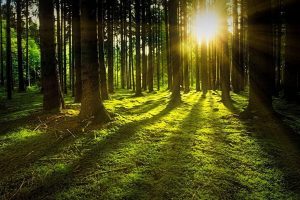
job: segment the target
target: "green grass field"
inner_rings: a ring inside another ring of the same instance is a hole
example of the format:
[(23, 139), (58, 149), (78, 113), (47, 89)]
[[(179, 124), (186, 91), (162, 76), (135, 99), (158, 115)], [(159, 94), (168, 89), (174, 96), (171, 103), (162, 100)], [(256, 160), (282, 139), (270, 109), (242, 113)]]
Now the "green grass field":
[(67, 109), (57, 115), (41, 113), (42, 96), (34, 90), (26, 94), (16, 94), (13, 101), (5, 104), (0, 99), (0, 198), (6, 199), (152, 199), (300, 199), (300, 165), (299, 152), (296, 139), (292, 135), (292, 131), (277, 119), (264, 119), (256, 118), (242, 121), (237, 114), (247, 105), (247, 99), (242, 95), (233, 95), (233, 106), (227, 108), (220, 102), (221, 98), (217, 92), (211, 92), (203, 99), (200, 92), (183, 95), (183, 102), (178, 105), (169, 105), (170, 94), (166, 92), (159, 92), (155, 94), (147, 94), (143, 97), (133, 97), (133, 93), (120, 91), (104, 104), (110, 113), (114, 113), (114, 119), (111, 123), (104, 125), (90, 124), (89, 120), (82, 121), (77, 116), (81, 105), (72, 103), (69, 97), (67, 101)]

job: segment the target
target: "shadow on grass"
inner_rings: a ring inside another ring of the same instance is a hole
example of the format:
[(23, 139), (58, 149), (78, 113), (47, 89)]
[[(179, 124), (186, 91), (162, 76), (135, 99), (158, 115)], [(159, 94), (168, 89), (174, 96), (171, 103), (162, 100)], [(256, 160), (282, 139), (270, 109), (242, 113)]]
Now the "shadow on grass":
[(106, 137), (104, 139), (89, 147), (89, 150), (82, 155), (79, 159), (74, 161), (68, 166), (68, 170), (63, 173), (59, 174), (55, 173), (48, 176), (35, 188), (27, 192), (24, 193), (20, 193), (15, 197), (21, 199), (26, 199), (30, 198), (33, 199), (45, 197), (59, 192), (59, 191), (68, 189), (72, 185), (72, 181), (79, 176), (83, 176), (88, 173), (91, 168), (93, 169), (99, 160), (104, 157), (111, 152), (121, 147), (122, 144), (129, 142), (131, 138), (135, 135), (140, 128), (146, 124), (150, 124), (155, 122), (161, 118), (169, 113), (176, 106), (170, 105), (163, 110), (159, 113), (150, 118), (145, 119), (138, 121), (129, 123), (122, 126), (116, 132), (112, 133)]

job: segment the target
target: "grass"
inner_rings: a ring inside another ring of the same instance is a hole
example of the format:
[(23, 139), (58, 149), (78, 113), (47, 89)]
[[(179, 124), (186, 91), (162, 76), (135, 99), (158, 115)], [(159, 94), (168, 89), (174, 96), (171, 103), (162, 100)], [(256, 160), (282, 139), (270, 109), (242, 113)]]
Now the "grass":
[(54, 116), (40, 112), (41, 95), (33, 91), (28, 94), (17, 94), (15, 100), (5, 105), (7, 111), (0, 112), (0, 196), (4, 199), (299, 199), (300, 190), (299, 152), (295, 142), (290, 137), (292, 131), (275, 119), (241, 120), (236, 116), (246, 105), (246, 98), (242, 95), (233, 95), (233, 107), (228, 108), (223, 105), (217, 92), (211, 92), (203, 99), (200, 93), (183, 94), (183, 102), (177, 106), (168, 105), (170, 95), (167, 91), (154, 94), (147, 94), (143, 97), (134, 97), (134, 93), (120, 90), (105, 104), (108, 110), (116, 114), (114, 122), (102, 127), (78, 120), (79, 106), (68, 101), (68, 108), (62, 113)]

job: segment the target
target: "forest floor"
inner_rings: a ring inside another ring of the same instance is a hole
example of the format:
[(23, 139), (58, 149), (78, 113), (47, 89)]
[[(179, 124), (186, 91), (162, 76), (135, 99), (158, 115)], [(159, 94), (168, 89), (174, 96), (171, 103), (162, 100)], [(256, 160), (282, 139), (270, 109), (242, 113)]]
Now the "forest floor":
[(0, 98), (0, 199), (146, 199), (300, 199), (300, 156), (298, 135), (300, 131), (300, 108), (280, 102), (276, 102), (276, 108), (284, 117), (280, 119), (269, 117), (264, 118), (240, 119), (238, 114), (248, 104), (245, 95), (233, 95), (233, 104), (229, 109), (220, 102), (219, 92), (211, 92), (203, 99), (200, 93), (183, 94), (183, 103), (176, 106), (169, 105), (170, 92), (146, 93), (144, 97), (134, 97), (133, 93), (120, 90), (105, 104), (110, 113), (114, 113), (114, 120), (106, 125), (94, 125), (78, 119), (80, 104), (73, 104), (71, 98), (67, 98), (67, 109), (60, 114), (54, 115), (41, 113), (42, 96), (35, 91), (24, 94), (16, 94), (13, 100), (9, 103)]

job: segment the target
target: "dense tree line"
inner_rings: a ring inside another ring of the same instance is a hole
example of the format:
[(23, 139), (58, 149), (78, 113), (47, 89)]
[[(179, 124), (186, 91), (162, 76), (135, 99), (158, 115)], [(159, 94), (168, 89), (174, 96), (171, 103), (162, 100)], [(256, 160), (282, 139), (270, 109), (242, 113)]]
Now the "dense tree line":
[[(294, 102), (300, 89), (299, 50), (299, 15), (300, 3), (296, 0), (223, 0), (219, 1), (197, 0), (62, 0), (43, 1), (8, 0), (1, 7), (1, 18), (6, 20), (5, 38), (6, 42), (6, 55), (3, 54), (4, 35), (1, 28), (1, 84), (6, 85), (7, 97), (11, 99), (14, 86), (13, 68), (18, 68), (18, 89), (21, 93), (29, 86), (32, 78), (28, 46), (30, 15), (34, 16), (34, 8), (38, 7), (40, 36), (37, 40), (41, 49), (41, 79), (45, 110), (59, 110), (64, 107), (63, 96), (69, 92), (74, 96), (76, 102), (82, 102), (81, 115), (86, 118), (93, 117), (105, 122), (111, 118), (104, 108), (103, 101), (109, 99), (109, 94), (114, 93), (116, 88), (133, 90), (139, 97), (143, 93), (166, 88), (172, 92), (172, 101), (180, 102), (181, 91), (187, 93), (194, 89), (203, 92), (204, 97), (209, 90), (221, 90), (224, 104), (230, 104), (230, 92), (239, 93), (249, 89), (249, 105), (247, 111), (263, 114), (272, 111), (272, 97), (280, 96)], [(220, 14), (219, 34), (210, 41), (198, 43), (193, 36), (193, 17), (198, 13), (204, 13), (209, 10), (213, 10)], [(13, 65), (11, 48), (11, 30), (14, 26), (17, 31), (17, 66)], [(0, 19), (2, 28), (4, 20)], [(24, 49), (23, 39), (26, 45)]]

